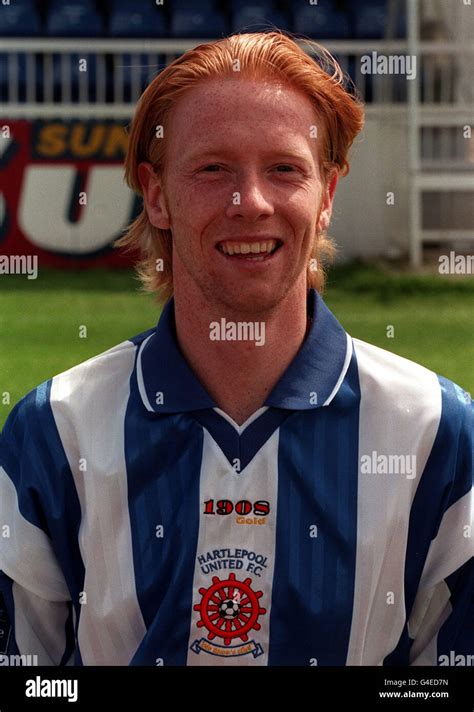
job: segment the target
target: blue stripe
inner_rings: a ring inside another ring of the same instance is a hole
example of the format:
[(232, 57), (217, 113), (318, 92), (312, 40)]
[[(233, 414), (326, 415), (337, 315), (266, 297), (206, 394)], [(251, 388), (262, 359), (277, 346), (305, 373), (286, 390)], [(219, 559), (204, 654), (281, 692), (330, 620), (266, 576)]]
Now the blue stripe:
[(442, 626), (438, 636), (438, 663), (440, 655), (446, 655), (450, 658), (451, 650), (454, 655), (474, 656), (474, 558), (472, 558), (445, 580), (451, 594), (450, 601), (452, 608), (452, 613)]
[(71, 470), (56, 425), (50, 403), (52, 378), (31, 391), (18, 402), (11, 412), (2, 432), (0, 440), (1, 463), (14, 484), (18, 494), (20, 512), (29, 522), (38, 527), (50, 537), (60, 566), (63, 572), (73, 599), (83, 590), (84, 568), (79, 548), (78, 535), (81, 518), (80, 505)]
[(65, 650), (59, 665), (63, 666), (66, 665), (75, 649), (75, 633), (73, 624), (73, 620), (72, 609), (73, 605), (71, 601), (67, 604), (69, 608), (69, 613), (65, 625), (64, 634), (65, 646)]
[[(137, 596), (147, 631), (130, 665), (155, 665), (158, 658), (163, 659), (165, 665), (186, 665), (192, 606), (192, 590), (199, 524), (199, 488), (203, 443), (202, 427), (189, 415), (158, 415), (145, 410), (139, 396), (135, 370), (131, 379), (131, 391), (125, 419), (125, 449), (128, 485), (128, 495)], [(163, 536), (156, 536), (156, 526), (163, 526)]]
[[(356, 555), (359, 409), (360, 391), (356, 358), (354, 353), (344, 382), (330, 406), (297, 413), (290, 416), (280, 428), (278, 495), (278, 510), (275, 565), (270, 626), (269, 665), (310, 665), (313, 660), (319, 665), (345, 666), (352, 620)], [(310, 537), (310, 528), (317, 526), (317, 538)]]
[(245, 428), (241, 436), (229, 422), (218, 413), (211, 409), (193, 412), (193, 415), (200, 424), (207, 429), (221, 449), (233, 468), (237, 460), (240, 466), (236, 471), (241, 473), (274, 432), (289, 415), (290, 411), (274, 408), (269, 408)]
[(17, 646), (15, 636), (15, 621), (14, 602), (12, 590), (13, 581), (2, 571), (0, 571), (0, 654), (11, 655), (18, 655), (20, 652)]
[(325, 304), (320, 294), (312, 288), (308, 293), (307, 304), (307, 313), (312, 320), (308, 333), (299, 350), (287, 369), (265, 401), (265, 405), (289, 409), (300, 410), (312, 409), (323, 405), (331, 394), (342, 372), (346, 357), (347, 345), (347, 338), (345, 330)]

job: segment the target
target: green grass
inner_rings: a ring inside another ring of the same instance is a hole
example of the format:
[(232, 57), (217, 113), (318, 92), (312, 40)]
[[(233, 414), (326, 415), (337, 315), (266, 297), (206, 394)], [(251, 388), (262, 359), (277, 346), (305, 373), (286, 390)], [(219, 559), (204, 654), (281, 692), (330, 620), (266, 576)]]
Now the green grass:
[[(474, 279), (470, 277), (456, 277), (448, 278), (437, 275), (418, 275), (390, 273), (371, 267), (356, 266), (330, 271), (325, 296), (325, 301), (351, 336), (356, 337), (415, 361), (456, 382), (474, 395)], [(387, 328), (391, 324), (394, 328), (394, 338), (387, 338)]]
[[(102, 270), (67, 273), (42, 269), (37, 280), (27, 280), (25, 276), (0, 277), (0, 404), (0, 428), (14, 404), (31, 389), (48, 378), (156, 324), (161, 310), (152, 298), (138, 293), (138, 284), (132, 273)], [(412, 275), (408, 273), (388, 273), (382, 268), (353, 265), (331, 269), (325, 296), (326, 302), (350, 334), (418, 362), (453, 380), (470, 392), (474, 392), (474, 341), (472, 331), (474, 320), (474, 280), (470, 278)], [(394, 325), (394, 338), (386, 338), (387, 325)], [(87, 338), (79, 338), (80, 325), (87, 326)], [(10, 403), (3, 403), (5, 391), (9, 393)]]

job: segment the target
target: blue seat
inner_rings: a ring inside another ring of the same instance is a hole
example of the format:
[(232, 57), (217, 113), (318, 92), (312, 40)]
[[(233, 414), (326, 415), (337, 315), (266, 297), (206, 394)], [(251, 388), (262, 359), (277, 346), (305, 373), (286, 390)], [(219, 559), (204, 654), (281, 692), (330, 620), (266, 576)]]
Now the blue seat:
[(95, 11), (97, 8), (97, 2), (94, 0), (49, 0), (49, 13), (58, 11), (68, 6), (80, 7), (85, 11)]
[(66, 3), (55, 8), (50, 8), (46, 25), (46, 32), (49, 36), (66, 37), (95, 37), (102, 36), (104, 31), (102, 19), (93, 7), (85, 3)]
[[(354, 37), (358, 39), (382, 39), (388, 36), (390, 22), (394, 20), (390, 16), (390, 0), (351, 0), (350, 9), (350, 13)], [(399, 0), (395, 5), (396, 14), (392, 31), (395, 38), (402, 38), (406, 37), (407, 29), (406, 6), (406, 0)]]
[(370, 39), (383, 39), (387, 30), (388, 16), (387, 7), (380, 5), (373, 5), (369, 7), (361, 7), (358, 11), (354, 13), (354, 33), (357, 38)]
[(145, 10), (139, 9), (122, 9), (114, 10), (109, 21), (108, 34), (112, 37), (162, 37), (166, 35), (166, 25), (164, 15), (152, 7)]
[[(108, 0), (109, 9), (111, 13), (118, 10), (131, 9), (142, 9), (146, 10), (150, 8), (150, 0)], [(156, 5), (153, 1), (153, 7)]]
[(41, 30), (40, 20), (34, 5), (26, 2), (13, 2), (9, 5), (0, 5), (0, 36), (9, 37), (21, 37), (36, 36), (40, 34)]
[(230, 8), (232, 13), (234, 14), (242, 10), (246, 10), (258, 13), (263, 13), (270, 12), (275, 9), (272, 0), (249, 0), (245, 3), (242, 2), (242, 0), (230, 0)]
[(170, 34), (174, 37), (200, 38), (215, 37), (224, 35), (227, 31), (227, 23), (222, 15), (213, 11), (204, 11), (182, 10), (174, 12), (171, 18), (171, 23)]
[[(390, 4), (389, 0), (351, 0), (350, 12), (352, 20), (353, 30), (353, 34), (356, 38), (371, 39), (382, 39), (387, 37), (390, 23), (393, 19), (390, 16)], [(394, 38), (401, 38), (406, 37), (407, 28), (406, 7), (406, 0), (399, 0), (395, 5), (396, 16), (394, 17), (394, 26), (392, 30)]]
[(350, 25), (348, 16), (344, 13), (338, 12), (332, 8), (320, 5), (308, 5), (297, 10), (294, 15), (294, 23), (293, 27), (295, 32), (317, 39), (344, 39), (350, 37)]
[(272, 9), (256, 11), (251, 7), (246, 7), (232, 15), (232, 31), (239, 31), (258, 32), (263, 31), (272, 30), (274, 25), (278, 29), (289, 29), (289, 21), (283, 14), (278, 11)]
[[(10, 0), (12, 6), (13, 5), (18, 6), (30, 9), (33, 9), (36, 13), (36, 0)], [(4, 9), (4, 7), (9, 7), (7, 6), (3, 6), (2, 4), (1, 8)]]
[(170, 4), (173, 11), (188, 10), (194, 10), (198, 9), (199, 11), (210, 10), (215, 10), (216, 5), (215, 0), (173, 0)]

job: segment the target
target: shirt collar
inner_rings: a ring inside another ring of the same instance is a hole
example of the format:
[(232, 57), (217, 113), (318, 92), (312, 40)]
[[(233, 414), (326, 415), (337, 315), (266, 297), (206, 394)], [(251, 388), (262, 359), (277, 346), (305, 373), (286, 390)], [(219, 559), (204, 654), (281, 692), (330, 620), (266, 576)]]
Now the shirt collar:
[[(310, 289), (308, 293), (308, 314), (312, 319), (307, 335), (297, 354), (265, 401), (265, 406), (294, 410), (306, 410), (329, 404), (337, 392), (347, 371), (352, 353), (352, 341), (315, 289)], [(174, 300), (172, 297), (165, 306), (155, 331), (141, 343), (137, 358), (137, 379), (141, 397), (147, 410), (161, 414), (185, 412), (217, 407), (215, 402), (206, 391), (184, 358), (177, 343), (174, 313)]]

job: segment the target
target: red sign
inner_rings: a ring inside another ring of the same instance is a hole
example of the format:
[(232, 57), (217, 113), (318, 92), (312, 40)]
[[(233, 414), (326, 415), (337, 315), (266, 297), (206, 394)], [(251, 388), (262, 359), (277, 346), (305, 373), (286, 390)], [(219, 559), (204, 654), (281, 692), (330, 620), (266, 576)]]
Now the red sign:
[(0, 120), (0, 252), (4, 255), (38, 255), (40, 264), (62, 268), (87, 268), (93, 266), (123, 267), (131, 265), (133, 257), (111, 246), (140, 209), (141, 201), (125, 186), (123, 164), (128, 138), (125, 131), (125, 123), (110, 120), (98, 121), (70, 120), (10, 121)]

